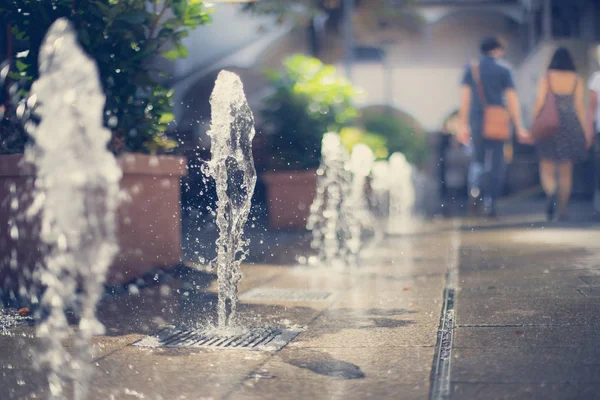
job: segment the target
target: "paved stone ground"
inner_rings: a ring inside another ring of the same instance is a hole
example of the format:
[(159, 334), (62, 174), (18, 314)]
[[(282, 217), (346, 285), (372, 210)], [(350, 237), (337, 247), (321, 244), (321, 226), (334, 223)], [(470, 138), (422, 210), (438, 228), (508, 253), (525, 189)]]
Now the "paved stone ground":
[[(452, 399), (595, 399), (600, 388), (600, 367), (597, 329), (598, 301), (600, 297), (600, 236), (588, 210), (574, 206), (574, 222), (567, 225), (542, 224), (538, 202), (519, 203), (507, 203), (502, 211), (509, 216), (496, 221), (445, 220), (424, 224), (416, 234), (392, 236), (367, 252), (362, 268), (340, 272), (331, 269), (259, 264), (245, 266), (240, 289), (242, 295), (258, 288), (309, 290), (331, 293), (326, 299), (317, 301), (241, 300), (240, 316), (247, 326), (274, 326), (304, 330), (287, 346), (276, 352), (200, 349), (147, 349), (132, 344), (166, 324), (202, 324), (215, 320), (215, 282), (191, 271), (160, 278), (155, 285), (106, 295), (98, 309), (108, 333), (94, 340), (94, 373), (90, 399), (344, 399), (429, 399), (433, 381), (434, 398), (444, 398), (445, 391)], [(8, 326), (0, 336), (0, 399), (47, 398), (44, 374), (34, 369), (31, 355), (38, 347), (33, 325)], [(439, 357), (438, 336), (445, 292), (449, 288), (455, 289), (453, 346), (447, 358)], [(440, 362), (449, 367), (436, 375)]]
[(525, 203), (518, 206), (520, 214), (510, 219), (462, 230), (461, 239), (461, 251), (458, 274), (458, 290), (455, 306), (456, 322), (451, 373), (452, 399), (600, 399), (600, 350), (598, 333), (600, 312), (600, 236), (598, 220), (587, 207), (576, 203), (572, 208), (572, 222), (568, 224), (540, 224), (541, 215), (532, 213), (536, 204)]

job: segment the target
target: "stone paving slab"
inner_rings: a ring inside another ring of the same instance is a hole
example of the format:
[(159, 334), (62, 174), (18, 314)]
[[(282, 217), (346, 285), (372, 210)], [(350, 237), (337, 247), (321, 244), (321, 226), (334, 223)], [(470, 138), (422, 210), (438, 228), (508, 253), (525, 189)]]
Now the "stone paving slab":
[(521, 348), (500, 348), (496, 347), (487, 349), (475, 348), (456, 349), (453, 353), (453, 361), (452, 378), (453, 382), (525, 383), (566, 383), (571, 382), (600, 384), (600, 362), (598, 362), (598, 352), (591, 354), (584, 350), (576, 351), (570, 348), (538, 348), (525, 350)]
[(455, 328), (454, 348), (509, 348), (513, 347), (529, 349), (534, 348), (546, 348), (546, 351), (553, 351), (549, 348), (563, 348), (584, 349), (591, 351), (596, 349), (598, 338), (598, 328), (585, 325), (577, 326), (537, 326), (466, 328)]
[[(365, 329), (358, 329), (346, 328), (336, 331), (331, 328), (326, 329), (323, 331), (307, 331), (289, 346), (291, 347), (320, 348), (333, 348), (337, 347), (352, 348), (409, 347), (413, 346), (418, 347), (434, 347), (437, 339), (437, 329), (439, 321), (430, 324), (399, 320), (393, 322), (385, 321), (386, 327), (365, 327)], [(382, 324), (382, 322), (375, 322)]]
[(242, 387), (227, 397), (232, 399), (257, 398), (289, 398), (291, 392), (293, 398), (338, 398), (343, 399), (386, 398), (426, 398), (428, 391), (428, 375), (430, 366), (426, 364), (433, 358), (433, 348), (410, 348), (389, 350), (385, 348), (377, 349), (362, 348), (308, 349), (290, 349), (285, 349), (262, 366), (255, 376), (247, 379)]
[(597, 399), (600, 382), (599, 310), (597, 300), (590, 296), (594, 292), (600, 257), (600, 225), (587, 224), (551, 225), (547, 227), (542, 223), (509, 226), (502, 221), (494, 228), (463, 231), (457, 281), (458, 285), (454, 310), (456, 315), (450, 379), (451, 399)]
[(30, 368), (21, 367), (15, 369), (3, 367), (4, 368), (0, 368), (0, 398), (8, 400), (17, 400), (28, 399), (35, 395), (40, 391), (40, 388), (47, 386), (47, 380), (45, 374), (30, 367)]
[(428, 385), (412, 384), (408, 385), (397, 382), (393, 378), (381, 380), (371, 380), (369, 384), (341, 379), (335, 380), (309, 381), (300, 387), (294, 378), (290, 380), (275, 379), (270, 380), (266, 379), (252, 379), (244, 382), (243, 388), (226, 397), (227, 399), (236, 400), (279, 400), (283, 398), (312, 399), (330, 399), (334, 400), (357, 399), (383, 399), (422, 400), (428, 398)]
[(284, 349), (273, 357), (260, 368), (268, 370), (284, 379), (311, 380), (315, 378), (340, 378), (352, 380), (374, 379), (378, 380), (393, 379), (404, 384), (410, 384), (414, 383), (425, 384), (429, 377), (430, 366), (426, 363), (433, 359), (433, 347), (407, 347), (397, 348), (383, 347), (377, 348), (363, 347), (306, 349), (289, 347)]
[(533, 268), (525, 263), (521, 263), (518, 265), (494, 271), (475, 271), (468, 274), (468, 279), (465, 277), (460, 278), (460, 290), (464, 292), (472, 290), (499, 290), (515, 291), (548, 290), (566, 288), (577, 288), (585, 284), (579, 277), (589, 275), (588, 271), (556, 271), (544, 266), (537, 268)]
[(546, 383), (532, 384), (518, 384), (506, 383), (498, 384), (476, 383), (457, 383), (452, 386), (452, 399), (486, 400), (490, 399), (499, 400), (594, 400), (598, 398), (598, 394), (600, 390), (600, 385), (579, 385), (571, 383), (561, 384), (550, 384)]
[(457, 325), (477, 325), (548, 324), (557, 324), (561, 325), (572, 324), (598, 324), (598, 302), (593, 299), (587, 298), (573, 288), (571, 297), (563, 296), (554, 296), (550, 294), (543, 296), (530, 293), (519, 295), (514, 294), (498, 296), (490, 296), (485, 293), (461, 292), (457, 296), (460, 308), (457, 312)]

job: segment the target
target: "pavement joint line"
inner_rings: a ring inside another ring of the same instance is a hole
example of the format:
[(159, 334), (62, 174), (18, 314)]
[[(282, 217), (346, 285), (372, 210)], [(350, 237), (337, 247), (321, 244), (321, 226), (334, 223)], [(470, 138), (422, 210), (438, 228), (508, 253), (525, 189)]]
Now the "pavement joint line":
[(544, 327), (570, 327), (582, 325), (583, 324), (538, 324), (532, 323), (534, 324), (507, 324), (473, 325), (456, 325), (455, 327), (456, 329), (479, 328), (509, 328)]
[(94, 363), (104, 360), (108, 358), (122, 350), (128, 347), (133, 345), (138, 342), (142, 340), (143, 337), (142, 337), (124, 345), (107, 353), (100, 356), (96, 358), (93, 358), (92, 361)]
[(571, 385), (575, 386), (583, 384), (594, 384), (598, 383), (594, 380), (573, 380), (569, 379), (561, 380), (543, 380), (538, 380), (506, 381), (469, 380), (463, 381), (452, 381), (452, 384), (471, 385), (506, 385), (521, 386), (542, 385), (546, 386), (555, 385)]
[[(276, 274), (260, 282), (260, 285), (263, 286), (271, 283), (277, 279), (280, 276)], [(250, 287), (246, 289), (239, 291), (239, 296), (241, 296), (254, 289), (256, 287)], [(278, 267), (281, 268), (281, 266)]]
[(448, 269), (446, 283), (444, 291), (444, 297), (440, 320), (440, 326), (438, 330), (438, 338), (436, 344), (436, 349), (431, 372), (430, 400), (446, 400), (450, 398), (451, 370), (453, 342), (454, 321), (456, 316), (455, 311), (455, 300), (458, 284), (458, 271), (460, 259), (460, 250), (461, 246), (459, 226), (460, 222), (455, 220), (454, 227), (449, 254), (447, 256), (447, 261)]
[[(322, 349), (363, 349), (367, 348), (374, 349), (372, 348), (381, 349), (386, 349), (409, 348), (435, 348), (435, 345), (393, 345), (371, 346), (334, 346), (328, 345), (320, 347), (314, 346), (310, 346), (302, 347), (302, 349), (317, 349), (315, 350)], [(294, 348), (293, 346), (290, 347)]]

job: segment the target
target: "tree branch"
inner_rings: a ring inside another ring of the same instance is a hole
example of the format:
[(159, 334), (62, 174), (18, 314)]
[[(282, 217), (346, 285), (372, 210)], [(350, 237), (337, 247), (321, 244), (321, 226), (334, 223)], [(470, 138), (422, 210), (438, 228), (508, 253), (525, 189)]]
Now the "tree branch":
[[(171, 0), (167, 0), (164, 4), (163, 8), (157, 16), (156, 20), (152, 23), (150, 30), (148, 39), (150, 40), (154, 37), (155, 31), (157, 27), (165, 13), (169, 8), (171, 3)], [(154, 13), (156, 16), (156, 9)], [(157, 4), (156, 1), (155, 4)]]

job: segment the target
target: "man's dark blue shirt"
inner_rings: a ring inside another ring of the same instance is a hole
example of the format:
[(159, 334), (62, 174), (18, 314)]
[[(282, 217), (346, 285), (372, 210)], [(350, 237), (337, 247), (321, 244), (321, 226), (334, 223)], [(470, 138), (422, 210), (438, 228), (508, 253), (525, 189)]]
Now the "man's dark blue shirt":
[[(484, 89), (487, 105), (505, 105), (504, 95), (506, 90), (514, 88), (514, 84), (510, 68), (504, 65), (496, 59), (488, 56), (483, 56), (479, 63), (479, 67), (480, 79)], [(470, 118), (472, 123), (481, 123), (483, 112), (483, 104), (473, 76), (472, 69), (473, 65), (469, 64), (465, 69), (462, 81), (462, 85), (468, 85), (471, 89), (471, 103)]]

